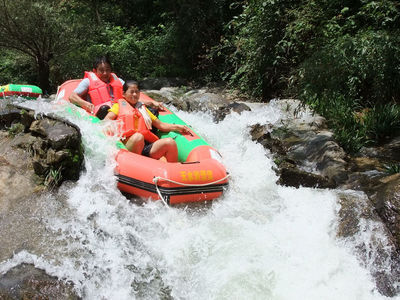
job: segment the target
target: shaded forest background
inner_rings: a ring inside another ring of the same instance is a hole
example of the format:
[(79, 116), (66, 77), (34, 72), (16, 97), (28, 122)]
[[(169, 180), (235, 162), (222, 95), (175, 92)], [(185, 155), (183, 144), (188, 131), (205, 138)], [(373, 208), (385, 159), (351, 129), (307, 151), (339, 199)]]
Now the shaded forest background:
[(356, 152), (366, 145), (384, 143), (400, 130), (400, 110), (398, 105), (400, 98), (400, 8), (398, 0), (308, 0), (257, 0), (239, 1), (217, 0), (84, 0), (0, 0), (0, 84), (15, 83), (29, 83), (38, 85), (49, 94), (55, 92), (59, 84), (71, 78), (82, 78), (84, 70), (89, 70), (95, 57), (107, 52), (113, 63), (113, 70), (123, 78), (134, 78), (140, 80), (147, 77), (182, 77), (203, 84), (218, 83), (239, 90), (255, 99), (266, 101), (274, 97), (296, 97), (326, 117), (340, 143), (350, 152)]

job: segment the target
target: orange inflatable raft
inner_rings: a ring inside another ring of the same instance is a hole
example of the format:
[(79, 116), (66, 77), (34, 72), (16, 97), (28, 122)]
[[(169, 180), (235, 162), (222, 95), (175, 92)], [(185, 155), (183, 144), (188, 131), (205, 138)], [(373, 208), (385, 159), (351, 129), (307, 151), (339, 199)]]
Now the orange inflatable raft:
[[(160, 138), (173, 137), (178, 147), (178, 158), (179, 162), (175, 163), (164, 162), (130, 152), (122, 147), (116, 156), (117, 165), (115, 172), (118, 182), (117, 186), (122, 192), (146, 198), (160, 199), (169, 204), (173, 204), (211, 200), (220, 197), (228, 184), (229, 175), (221, 161), (221, 156), (218, 151), (211, 146), (191, 129), (190, 134), (183, 135), (175, 132), (157, 134)], [(68, 97), (81, 80), (70, 80), (61, 85), (58, 90), (57, 99), (63, 99), (68, 101)], [(159, 119), (164, 122), (176, 124), (186, 124), (172, 112), (168, 109), (159, 112)], [(149, 97), (142, 92), (139, 99), (143, 100)], [(93, 118), (94, 122), (99, 119)]]

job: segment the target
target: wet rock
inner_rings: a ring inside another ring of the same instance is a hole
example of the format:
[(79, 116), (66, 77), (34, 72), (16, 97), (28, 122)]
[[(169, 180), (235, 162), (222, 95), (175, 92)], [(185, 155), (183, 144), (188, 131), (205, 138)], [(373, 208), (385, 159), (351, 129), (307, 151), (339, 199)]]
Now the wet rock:
[(165, 104), (170, 104), (171, 102), (171, 95), (165, 96), (163, 94), (151, 91), (145, 91), (144, 93), (153, 99), (159, 102), (163, 102)]
[(200, 89), (188, 91), (184, 88), (163, 88), (160, 90), (147, 90), (143, 92), (157, 101), (161, 101), (168, 105), (174, 105), (177, 109), (185, 111), (199, 111), (211, 113), (214, 117), (214, 121), (218, 122), (224, 119), (226, 115), (233, 111), (239, 113), (250, 110), (250, 107), (244, 103), (240, 103), (223, 93), (214, 93), (204, 89)]
[(378, 159), (370, 157), (355, 157), (351, 159), (350, 171), (355, 172), (365, 172), (371, 170), (376, 170), (380, 172), (382, 172), (385, 170), (384, 163)]
[(299, 186), (293, 178), (296, 178), (301, 181), (301, 185), (306, 186), (333, 188), (344, 182), (347, 178), (347, 170), (346, 154), (340, 146), (334, 141), (331, 133), (326, 131), (316, 131), (310, 127), (307, 131), (305, 124), (298, 126), (294, 125), (271, 129), (272, 126), (256, 124), (250, 128), (250, 133), (253, 139), (271, 151), (276, 158), (281, 161), (293, 161), (296, 166), (290, 167), (283, 165), (278, 166), (278, 173), (282, 178), (279, 183), (292, 186)]
[(58, 94), (50, 94), (47, 98), (50, 100), (55, 100), (57, 95)]
[(37, 158), (32, 162), (32, 165), (36, 175), (42, 176), (46, 176), (50, 169), (50, 165), (49, 165), (44, 161), (41, 160)]
[(232, 110), (232, 111), (240, 114), (244, 111), (251, 111), (251, 108), (247, 105), (244, 103), (233, 102), (228, 105), (228, 109)]
[[(348, 197), (340, 200), (342, 205), (339, 215), (338, 235), (345, 238), (352, 238), (361, 234), (366, 223), (371, 224), (380, 224), (380, 230), (388, 240), (384, 242), (377, 237), (375, 241), (359, 242), (358, 249), (362, 261), (371, 263), (374, 277), (381, 293), (388, 296), (392, 296), (399, 292), (395, 284), (400, 274), (400, 268), (396, 258), (400, 250), (400, 174), (388, 175), (387, 170), (388, 163), (394, 165), (392, 172), (400, 168), (400, 136), (384, 145), (372, 148), (366, 148), (356, 157), (349, 156), (335, 141), (332, 133), (324, 127), (325, 122), (318, 121), (306, 117), (300, 121), (297, 116), (301, 111), (290, 113), (292, 105), (287, 101), (281, 104), (283, 119), (279, 128), (271, 124), (255, 125), (250, 128), (250, 133), (253, 139), (271, 151), (277, 167), (276, 171), (279, 176), (278, 184), (297, 187), (302, 186), (325, 188), (341, 187), (344, 191), (350, 189), (364, 192), (366, 196), (363, 205), (358, 202), (359, 197)], [(372, 261), (370, 249), (377, 249)], [(391, 268), (386, 269), (389, 263)]]
[(271, 134), (270, 130), (270, 126), (264, 125), (256, 124), (250, 127), (250, 134), (252, 138), (253, 141), (256, 141), (261, 144), (264, 148), (269, 149), (272, 153), (277, 154), (280, 156), (285, 156), (287, 153), (287, 149), (280, 140), (272, 137)]
[(389, 230), (393, 236), (398, 247), (400, 250), (400, 174), (398, 173), (393, 175), (384, 177), (379, 180), (379, 184), (376, 189), (376, 192), (370, 197), (379, 215), (387, 226)]
[(56, 151), (53, 149), (49, 149), (47, 153), (46, 163), (50, 165), (59, 163), (63, 160), (67, 158), (69, 154), (68, 151), (64, 150)]
[(394, 138), (387, 143), (381, 146), (377, 147), (363, 148), (360, 152), (361, 155), (366, 157), (375, 158), (376, 158), (382, 161), (395, 161), (400, 162), (400, 136)]
[(348, 189), (361, 190), (370, 195), (375, 191), (380, 179), (388, 175), (385, 173), (384, 164), (379, 160), (375, 158), (365, 157), (353, 157), (349, 159), (349, 173), (348, 178), (341, 188)]
[(21, 120), (20, 119), (20, 109), (14, 108), (16, 107), (7, 106), (5, 107), (1, 107), (0, 112), (0, 129), (6, 129), (10, 128), (13, 123), (13, 122)]
[(308, 161), (315, 165), (317, 171), (318, 171), (324, 176), (334, 181), (338, 185), (344, 182), (347, 178), (347, 169), (346, 154), (342, 148), (334, 141), (331, 132), (323, 131), (310, 136), (292, 147), (288, 153), (289, 158), (298, 161)]
[(140, 85), (141, 89), (148, 90), (159, 90), (165, 87), (177, 87), (182, 86), (187, 84), (186, 80), (176, 77), (161, 77), (159, 78), (146, 78), (140, 82)]
[(19, 134), (13, 137), (10, 141), (12, 147), (15, 147), (23, 149), (32, 149), (32, 150), (36, 147), (42, 148), (40, 147), (42, 146), (33, 146), (35, 145), (39, 145), (41, 144), (41, 140), (38, 138), (27, 133), (25, 134)]
[[(352, 240), (355, 247), (356, 254), (370, 270), (380, 293), (389, 297), (393, 297), (400, 291), (397, 283), (400, 272), (400, 267), (397, 262), (398, 253), (391, 234), (383, 224), (380, 218), (376, 212), (373, 203), (364, 195), (359, 192), (343, 192), (338, 194), (339, 198), (340, 207), (338, 215), (339, 219), (337, 234), (339, 238), (348, 239)], [(367, 230), (372, 232), (372, 236), (369, 240), (362, 237), (363, 232)]]
[(52, 148), (59, 150), (62, 147), (68, 148), (72, 147), (76, 148), (80, 140), (80, 136), (79, 131), (65, 123), (54, 120), (48, 119), (44, 119), (40, 120), (33, 121), (30, 127), (30, 131), (39, 135), (45, 138), (51, 144)]
[(286, 186), (290, 186), (298, 188), (301, 186), (303, 187), (324, 188), (334, 188), (335, 186), (334, 182), (330, 181), (326, 177), (301, 170), (291, 163), (285, 162), (279, 164), (279, 172), (278, 170), (279, 177), (278, 184)]
[(219, 122), (223, 120), (228, 114), (232, 112), (232, 111), (237, 113), (240, 114), (244, 111), (251, 111), (250, 107), (247, 105), (243, 103), (233, 102), (224, 107), (220, 107), (218, 110), (214, 111), (214, 120), (215, 122)]
[(185, 94), (186, 90), (184, 89), (172, 87), (167, 87), (169, 88), (163, 88), (159, 90), (145, 90), (144, 93), (155, 100), (158, 101), (162, 102), (167, 105), (172, 105), (181, 110), (185, 111), (189, 111), (189, 106), (187, 102), (180, 99)]
[[(78, 129), (62, 120), (55, 120), (54, 117), (45, 117), (35, 120), (33, 112), (16, 107), (9, 111), (9, 115), (3, 111), (4, 120), (8, 120), (14, 118), (14, 124), (20, 124), (25, 131), (12, 131), (13, 127), (3, 130), (0, 139), (0, 156), (4, 162), (8, 162), (2, 168), (1, 172), (3, 181), (9, 183), (8, 189), (0, 196), (5, 197), (12, 197), (13, 189), (19, 189), (25, 187), (28, 195), (36, 191), (38, 186), (42, 183), (46, 186), (52, 186), (60, 184), (64, 180), (77, 180), (82, 166), (83, 158), (83, 152), (80, 143), (80, 133)], [(26, 177), (26, 183), (22, 183), (24, 174)], [(7, 124), (12, 124), (8, 121)]]
[(74, 290), (72, 283), (67, 283), (47, 274), (42, 270), (36, 268), (32, 265), (28, 264), (23, 264), (13, 268), (0, 277), (0, 299), (47, 299), (70, 300), (74, 300), (81, 299)]
[(28, 130), (30, 127), (32, 123), (35, 119), (34, 116), (34, 112), (32, 111), (27, 111), (23, 109), (21, 109), (20, 114), (20, 122), (24, 127), (25, 128), (25, 132), (28, 132)]
[(189, 109), (189, 111), (194, 111), (213, 112), (217, 111), (222, 108), (228, 105), (229, 103), (223, 95), (216, 94), (208, 92), (204, 90), (194, 90), (184, 94), (180, 101), (186, 102)]
[(32, 167), (30, 154), (22, 149), (18, 148), (11, 148), (10, 138), (7, 133), (0, 131), (0, 213), (8, 208), (11, 203), (15, 203), (18, 199), (31, 196), (40, 190), (40, 185), (38, 185), (38, 181), (35, 173)]

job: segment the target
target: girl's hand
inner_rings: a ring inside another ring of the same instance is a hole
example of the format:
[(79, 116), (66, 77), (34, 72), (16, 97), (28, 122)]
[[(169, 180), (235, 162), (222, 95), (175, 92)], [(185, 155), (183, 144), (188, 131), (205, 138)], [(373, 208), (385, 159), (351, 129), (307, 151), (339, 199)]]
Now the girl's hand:
[(154, 107), (159, 110), (165, 110), (165, 108), (163, 102), (154, 101), (153, 104)]
[(192, 134), (190, 130), (187, 126), (181, 125), (177, 125), (178, 127), (178, 131), (183, 134), (188, 134), (192, 135)]

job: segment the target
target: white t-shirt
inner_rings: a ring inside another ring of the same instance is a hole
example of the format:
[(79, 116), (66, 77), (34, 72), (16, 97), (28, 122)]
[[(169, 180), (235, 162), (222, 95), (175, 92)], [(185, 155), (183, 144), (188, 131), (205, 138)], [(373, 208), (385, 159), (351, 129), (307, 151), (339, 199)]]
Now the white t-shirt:
[[(88, 92), (90, 83), (90, 81), (88, 78), (84, 78), (75, 89), (74, 92), (81, 96), (85, 94), (86, 94), (86, 101), (90, 102), (90, 103), (92, 102), (90, 98), (90, 96)], [(113, 98), (113, 93), (112, 89), (108, 89), (110, 94), (111, 98)], [(123, 86), (125, 82), (120, 78), (118, 78), (122, 84)]]

